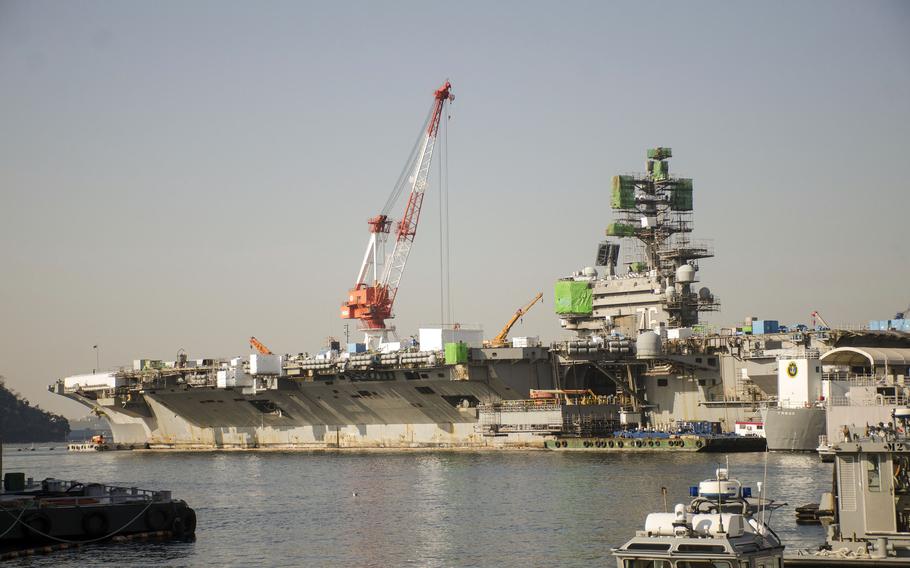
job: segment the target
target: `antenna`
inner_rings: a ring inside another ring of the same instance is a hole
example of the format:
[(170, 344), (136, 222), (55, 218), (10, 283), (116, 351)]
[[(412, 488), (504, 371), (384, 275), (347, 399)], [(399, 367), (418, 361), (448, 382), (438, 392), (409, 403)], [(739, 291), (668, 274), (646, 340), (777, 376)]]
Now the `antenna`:
[(723, 521), (722, 498), (723, 497), (721, 483), (721, 478), (720, 471), (717, 471), (716, 474), (718, 485), (718, 504), (719, 524), (718, 522), (719, 533), (724, 533)]
[(765, 506), (765, 500), (764, 495), (767, 477), (769, 450), (766, 448), (764, 459), (764, 465), (763, 480), (759, 491), (760, 497), (760, 515), (762, 527), (762, 533), (764, 534), (766, 523), (764, 515), (766, 507)]

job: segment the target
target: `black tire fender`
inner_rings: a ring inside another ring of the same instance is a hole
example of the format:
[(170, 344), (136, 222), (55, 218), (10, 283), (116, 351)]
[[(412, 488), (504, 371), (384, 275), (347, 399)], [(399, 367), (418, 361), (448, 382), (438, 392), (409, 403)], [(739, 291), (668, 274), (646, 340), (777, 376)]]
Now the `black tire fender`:
[(21, 526), (24, 533), (28, 536), (32, 536), (43, 539), (43, 535), (50, 535), (53, 526), (51, 518), (46, 514), (42, 512), (36, 512), (28, 515), (21, 520)]
[(109, 519), (106, 513), (101, 510), (91, 510), (83, 514), (81, 522), (82, 528), (87, 536), (96, 537), (108, 534), (110, 526)]
[(187, 536), (194, 535), (197, 524), (197, 517), (195, 512), (192, 508), (186, 507), (184, 511), (181, 514), (181, 518), (183, 522), (183, 527), (184, 535)]
[(157, 506), (152, 505), (145, 513), (145, 521), (148, 528), (154, 531), (169, 529), (173, 522), (172, 513), (168, 507), (164, 506)]

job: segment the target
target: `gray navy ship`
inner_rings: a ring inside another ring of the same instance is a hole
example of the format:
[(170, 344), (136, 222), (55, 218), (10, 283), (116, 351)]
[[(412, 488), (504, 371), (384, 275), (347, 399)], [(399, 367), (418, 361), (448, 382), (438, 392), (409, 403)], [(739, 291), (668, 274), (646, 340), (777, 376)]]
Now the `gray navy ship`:
[[(607, 197), (614, 212), (593, 264), (556, 281), (554, 288), (555, 315), (572, 337), (543, 345), (535, 337), (485, 343), (482, 331), (453, 325), (420, 329), (417, 341), (389, 342), (378, 324), (367, 330), (364, 343), (330, 343), (316, 354), (276, 355), (263, 348), (243, 357), (191, 359), (182, 354), (171, 361), (137, 360), (128, 368), (61, 378), (49, 390), (86, 405), (110, 424), (115, 442), (135, 447), (189, 449), (252, 448), (475, 448), (540, 447), (555, 436), (605, 435), (623, 429), (667, 430), (687, 422), (714, 422), (720, 431), (765, 436), (770, 450), (815, 450), (834, 401), (841, 401), (853, 386), (863, 384), (874, 403), (884, 380), (893, 386), (888, 400), (898, 402), (909, 359), (896, 366), (897, 353), (910, 353), (910, 334), (900, 331), (830, 329), (826, 326), (782, 326), (776, 321), (748, 318), (742, 326), (717, 329), (704, 323), (701, 315), (719, 310), (720, 301), (709, 288), (699, 285), (700, 262), (713, 256), (711, 243), (693, 240), (693, 182), (669, 174), (670, 148), (649, 149), (645, 173), (614, 176)], [(384, 304), (383, 288), (362, 281), (372, 259), (369, 246), (362, 272), (343, 309), (343, 318)], [(390, 225), (388, 217), (371, 218), (371, 249)], [(896, 350), (865, 365), (861, 351), (885, 346)]]

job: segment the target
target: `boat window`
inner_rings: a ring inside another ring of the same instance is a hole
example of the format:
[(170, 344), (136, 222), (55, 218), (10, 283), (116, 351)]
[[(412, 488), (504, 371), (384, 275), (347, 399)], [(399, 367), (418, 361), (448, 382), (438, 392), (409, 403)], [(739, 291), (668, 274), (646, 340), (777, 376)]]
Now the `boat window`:
[(670, 562), (666, 560), (633, 559), (635, 560), (624, 560), (624, 568), (671, 568)]
[(670, 549), (671, 545), (667, 543), (659, 543), (641, 542), (629, 544), (626, 548), (629, 550), (644, 550), (661, 551), (665, 551)]
[(698, 560), (694, 561), (676, 561), (676, 568), (732, 568), (730, 562), (726, 561), (719, 561)]
[(871, 492), (881, 492), (880, 467), (880, 455), (870, 455), (867, 456), (865, 463), (867, 471), (867, 480), (868, 490)]
[(681, 544), (677, 547), (677, 551), (681, 553), (722, 553), (726, 552), (726, 548), (722, 545)]

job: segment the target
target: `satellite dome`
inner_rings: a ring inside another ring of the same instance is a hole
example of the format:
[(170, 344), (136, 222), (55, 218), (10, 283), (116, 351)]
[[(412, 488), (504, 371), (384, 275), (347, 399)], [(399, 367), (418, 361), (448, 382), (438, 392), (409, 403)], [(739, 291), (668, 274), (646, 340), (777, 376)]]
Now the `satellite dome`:
[(704, 300), (709, 300), (713, 297), (708, 287), (703, 287), (699, 289), (698, 293), (699, 299)]

